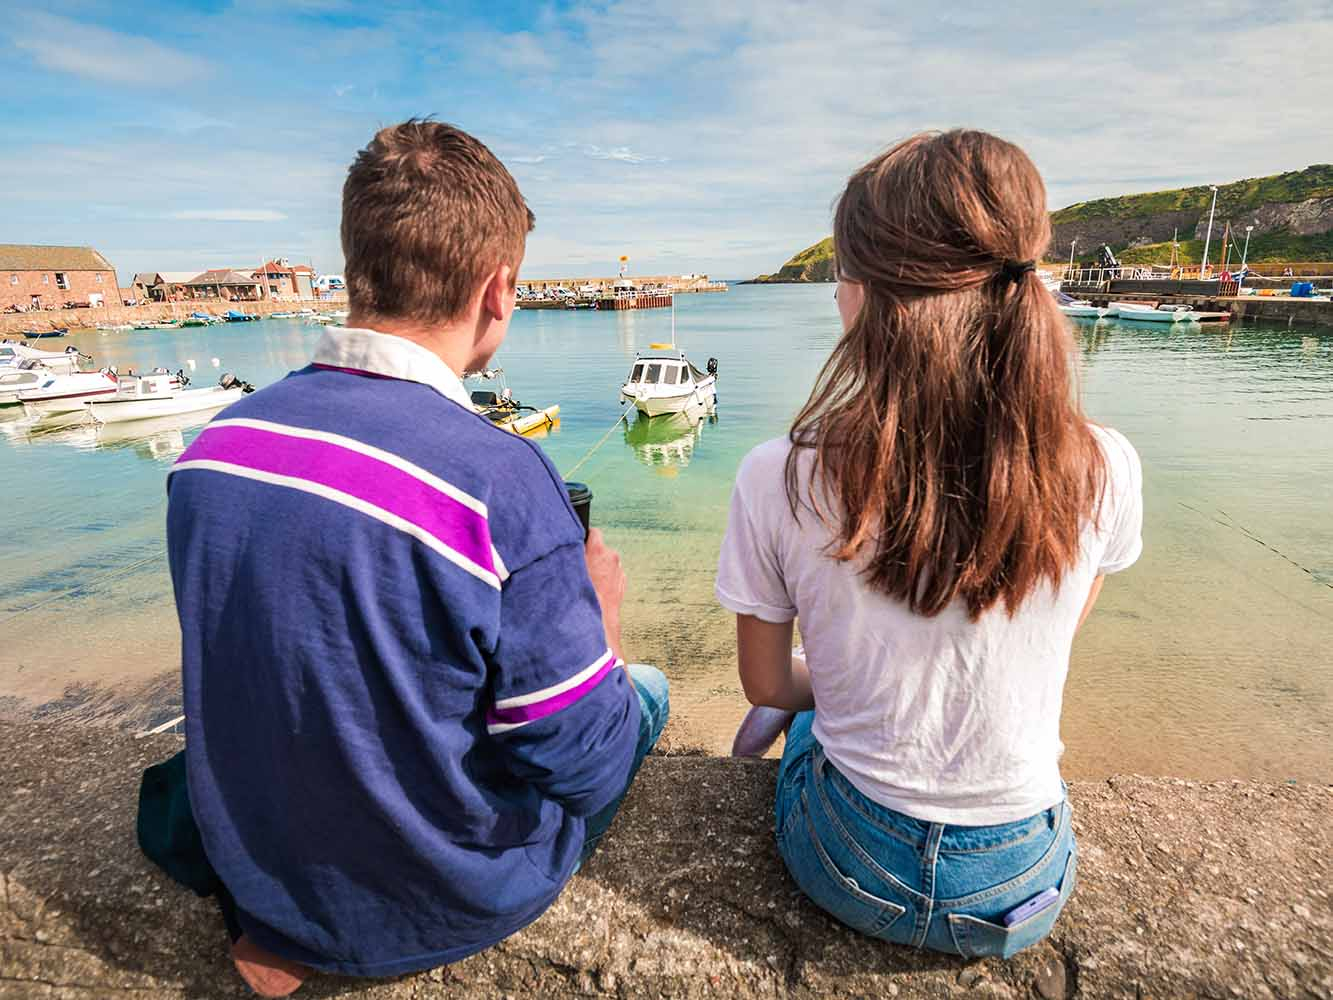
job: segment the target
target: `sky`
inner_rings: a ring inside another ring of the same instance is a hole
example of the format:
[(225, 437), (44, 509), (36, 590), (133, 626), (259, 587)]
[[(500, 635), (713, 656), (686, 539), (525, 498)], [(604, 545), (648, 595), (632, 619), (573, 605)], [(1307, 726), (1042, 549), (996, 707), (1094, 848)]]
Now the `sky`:
[(606, 275), (626, 253), (632, 274), (704, 272), (729, 280), (774, 270), (795, 252), (829, 234), (832, 204), (848, 174), (884, 147), (919, 130), (964, 126), (988, 129), (1025, 147), (1046, 179), (1051, 208), (1103, 196), (1260, 176), (1333, 160), (1328, 98), (1333, 88), (1333, 0), (1247, 2), (913, 3), (740, 0), (606, 0), (594, 3), (427, 3), (336, 0), (54, 3), (17, 6), (0, 19), (0, 129), (0, 242), (90, 245), (105, 253), (124, 280), (137, 271), (252, 265), (279, 255), (337, 274), (342, 264), (338, 235), (341, 185), (351, 159), (379, 127), (425, 114), (456, 124), (485, 141), (513, 172), (537, 218), (522, 274), (532, 277)]

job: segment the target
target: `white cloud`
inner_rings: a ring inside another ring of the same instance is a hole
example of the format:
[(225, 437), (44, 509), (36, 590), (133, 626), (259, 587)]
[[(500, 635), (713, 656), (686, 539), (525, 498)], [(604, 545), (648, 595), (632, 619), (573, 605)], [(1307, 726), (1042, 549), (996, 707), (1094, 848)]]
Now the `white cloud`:
[(202, 209), (177, 211), (169, 214), (169, 218), (177, 220), (188, 221), (258, 222), (276, 222), (288, 219), (286, 214), (272, 210), (252, 209)]
[(544, 163), (548, 160), (548, 156), (544, 155), (521, 155), (519, 156), (510, 156), (504, 158), (506, 163), (533, 165)]
[(53, 14), (33, 12), (21, 17), (11, 36), (15, 47), (26, 52), (37, 62), (46, 68), (109, 83), (143, 86), (161, 86), (165, 80), (179, 83), (207, 75), (212, 69), (207, 61), (166, 47), (146, 38), (112, 31)]
[(589, 145), (584, 148), (584, 154), (594, 159), (613, 160), (633, 164), (652, 162), (665, 162), (664, 159), (634, 152), (630, 147), (622, 146), (607, 149), (594, 145)]

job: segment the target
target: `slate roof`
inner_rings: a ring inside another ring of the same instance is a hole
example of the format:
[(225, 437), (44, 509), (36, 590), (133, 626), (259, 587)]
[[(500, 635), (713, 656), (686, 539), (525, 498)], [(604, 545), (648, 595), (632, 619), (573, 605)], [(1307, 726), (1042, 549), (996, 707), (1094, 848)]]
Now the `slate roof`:
[(236, 285), (253, 286), (258, 283), (254, 277), (245, 275), (228, 268), (207, 270), (190, 280), (182, 283), (188, 285), (201, 285), (205, 286), (218, 285)]
[(0, 244), (0, 271), (113, 271), (112, 265), (99, 253), (90, 247), (56, 246), (9, 244)]

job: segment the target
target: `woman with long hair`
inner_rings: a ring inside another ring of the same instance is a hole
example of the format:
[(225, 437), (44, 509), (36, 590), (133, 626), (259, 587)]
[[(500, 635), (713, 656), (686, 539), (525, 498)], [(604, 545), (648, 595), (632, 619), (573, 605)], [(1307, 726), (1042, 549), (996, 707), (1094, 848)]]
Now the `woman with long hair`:
[[(752, 712), (738, 735), (738, 752), (761, 753), (790, 720), (776, 794), (776, 838), (790, 874), (814, 902), (854, 929), (878, 938), (965, 956), (1009, 955), (1047, 936), (1074, 885), (1076, 856), (1070, 809), (1059, 771), (1061, 703), (1072, 640), (1093, 606), (1105, 575), (1129, 567), (1141, 553), (1142, 489), (1138, 456), (1120, 433), (1089, 423), (1074, 394), (1071, 331), (1034, 269), (1050, 238), (1044, 186), (1032, 162), (1018, 147), (981, 131), (916, 135), (870, 161), (850, 178), (835, 211), (836, 297), (844, 332), (787, 436), (756, 447), (739, 468), (717, 582), (718, 599), (737, 617), (739, 673)], [(793, 623), (798, 619), (805, 654), (793, 655)]]

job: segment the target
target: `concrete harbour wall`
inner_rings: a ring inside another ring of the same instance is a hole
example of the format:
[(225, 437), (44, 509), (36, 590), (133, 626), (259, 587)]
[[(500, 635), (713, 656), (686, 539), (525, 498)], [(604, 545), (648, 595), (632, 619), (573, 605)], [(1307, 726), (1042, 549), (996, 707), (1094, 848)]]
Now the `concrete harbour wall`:
[[(276, 312), (291, 312), (306, 308), (322, 311), (347, 309), (347, 296), (343, 293), (332, 299), (306, 302), (289, 302), (269, 300), (250, 301), (194, 300), (129, 306), (109, 304), (103, 307), (0, 314), (0, 336), (21, 339), (21, 330), (44, 330), (67, 328), (72, 332), (95, 328), (97, 324), (117, 324), (155, 322), (185, 318), (195, 311), (220, 316), (231, 310), (266, 316)], [(44, 349), (59, 349), (59, 339), (32, 343)]]
[[(298, 997), (435, 998), (568, 997), (755, 998), (984, 997), (996, 1000), (1122, 997), (1312, 998), (1333, 996), (1333, 788), (1129, 777), (1070, 784), (1081, 854), (1077, 887), (1051, 938), (1012, 960), (968, 961), (871, 942), (837, 925), (805, 900), (782, 869), (772, 838), (771, 802), (775, 764), (694, 756), (650, 757), (602, 848), (540, 920), (510, 940), (445, 969), (379, 982), (316, 976)], [(0, 730), (0, 997), (81, 1000), (95, 997), (212, 998), (249, 996), (224, 958), (225, 934), (213, 905), (168, 882), (136, 849), (132, 819), (140, 770), (180, 748), (174, 736), (134, 739), (107, 728), (14, 722)]]

